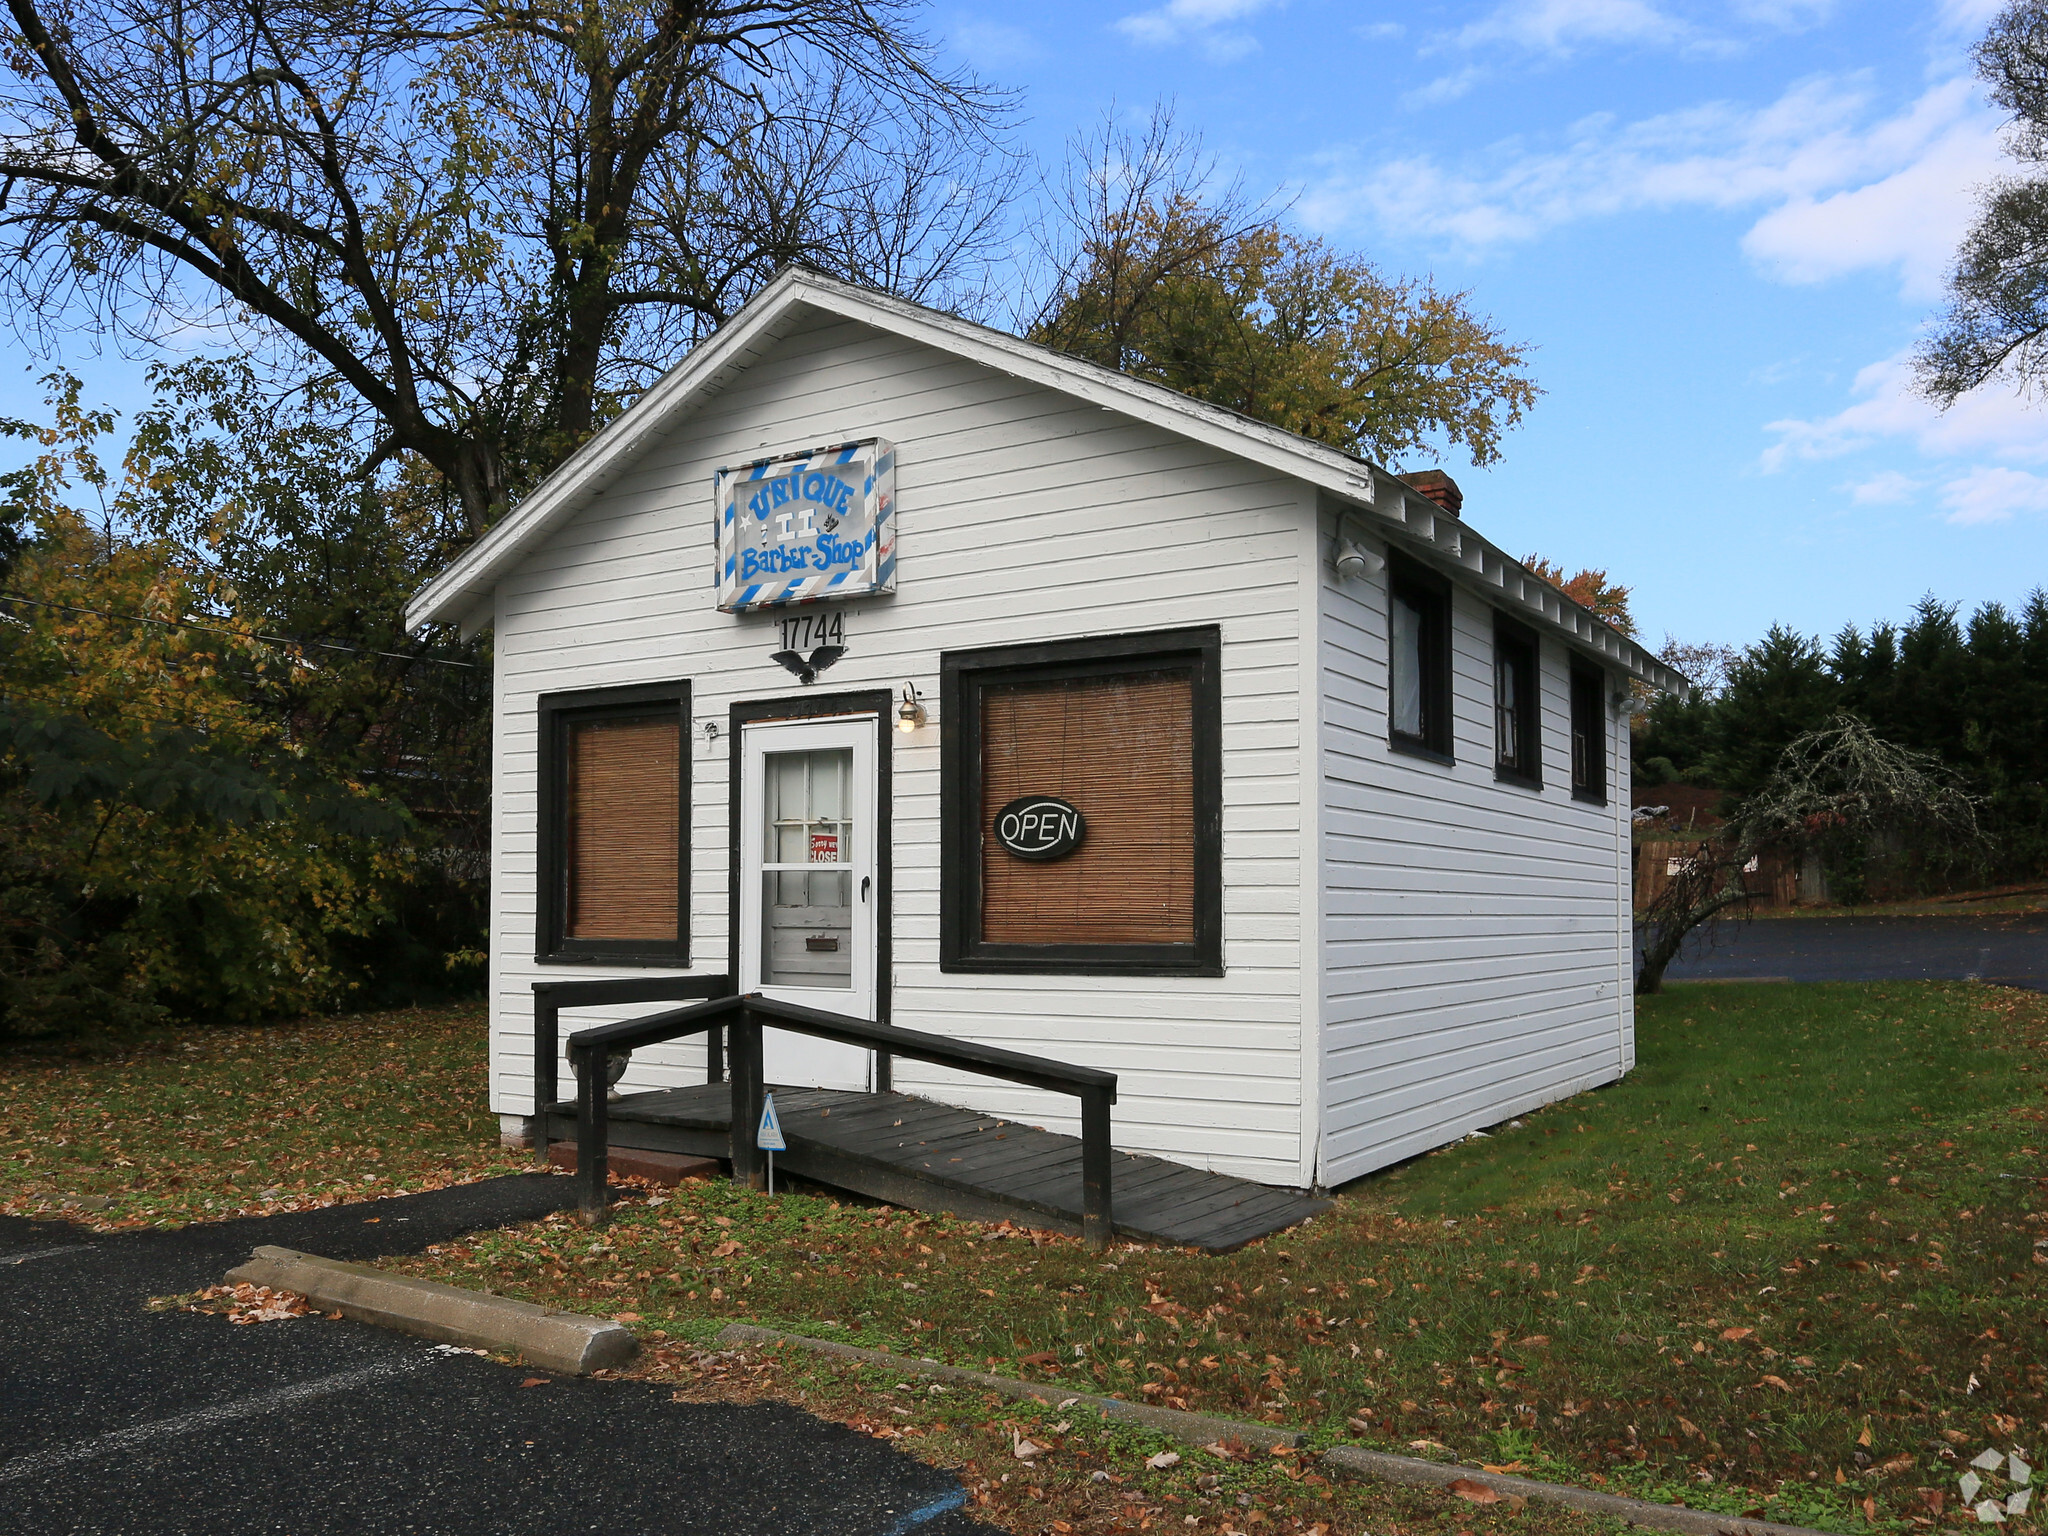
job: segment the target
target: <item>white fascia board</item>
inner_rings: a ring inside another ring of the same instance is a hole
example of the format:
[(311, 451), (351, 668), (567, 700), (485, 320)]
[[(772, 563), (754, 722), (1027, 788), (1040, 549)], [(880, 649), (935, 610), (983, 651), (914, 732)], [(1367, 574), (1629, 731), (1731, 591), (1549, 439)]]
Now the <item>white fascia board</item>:
[(669, 426), (673, 417), (724, 381), (724, 373), (787, 317), (798, 272), (784, 272), (733, 320), (652, 385), (636, 402), (582, 445), (492, 529), (416, 592), (406, 606), (404, 622), (408, 631), (433, 622), (457, 622), (489, 600), (502, 572), (617, 477)]
[(1632, 676), (1667, 692), (1686, 693), (1683, 677), (1522, 567), (1463, 523), (1405, 486), (1387, 471), (1282, 429), (938, 311), (793, 267), (776, 276), (743, 310), (563, 463), (493, 529), (416, 593), (405, 609), (406, 627), (463, 619), (488, 602), (501, 573), (632, 464), (642, 450), (749, 361), (762, 340), (776, 336), (801, 309), (864, 323), (1218, 449), (1313, 485), (1403, 547), (1420, 552), (1470, 584), (1491, 581), (1513, 592), (1519, 574), (1526, 604), (1531, 583), (1543, 588), (1534, 604), (1544, 624), (1583, 648), (1606, 651)]

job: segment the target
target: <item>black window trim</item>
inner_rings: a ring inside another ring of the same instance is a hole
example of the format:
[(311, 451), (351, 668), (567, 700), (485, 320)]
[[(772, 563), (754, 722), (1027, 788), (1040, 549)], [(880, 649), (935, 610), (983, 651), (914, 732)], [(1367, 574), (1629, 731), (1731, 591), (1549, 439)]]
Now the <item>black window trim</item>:
[[(1494, 616), (1494, 664), (1492, 675), (1494, 738), (1494, 776), (1497, 782), (1539, 791), (1544, 787), (1541, 725), (1542, 691), (1541, 680), (1542, 648), (1535, 631), (1497, 612)], [(1518, 761), (1526, 767), (1505, 767), (1499, 759), (1499, 654), (1504, 647), (1521, 651), (1526, 661), (1515, 706), (1521, 739), (1518, 743)]]
[[(1570, 658), (1568, 695), (1569, 727), (1567, 742), (1569, 762), (1568, 775), (1573, 801), (1591, 806), (1604, 807), (1608, 804), (1608, 786), (1612, 773), (1612, 726), (1609, 716), (1609, 675), (1605, 669), (1577, 655)], [(1578, 777), (1576, 757), (1570, 754), (1571, 738), (1576, 735), (1579, 723), (1576, 702), (1576, 686), (1582, 678), (1590, 686), (1598, 716), (1599, 764), (1600, 778), (1597, 790), (1583, 787)]]
[[(1448, 766), (1456, 765), (1452, 711), (1452, 586), (1448, 579), (1390, 550), (1387, 575), (1387, 732), (1390, 751)], [(1394, 725), (1393, 668), (1393, 601), (1403, 587), (1422, 600), (1425, 621), (1422, 638), (1424, 733), (1419, 736), (1397, 730)]]
[[(940, 970), (947, 973), (1222, 977), (1222, 845), (1221, 632), (1216, 625), (941, 653)], [(988, 683), (1055, 681), (1059, 679), (1186, 669), (1192, 681), (1195, 845), (1194, 940), (1188, 944), (989, 944), (975, 936), (981, 902), (979, 766), (982, 758), (980, 692)]]
[(806, 694), (737, 702), (729, 707), (728, 911), (727, 974), (737, 983), (740, 971), (741, 854), (744, 754), (742, 749), (746, 724), (873, 715), (876, 733), (875, 838), (876, 854), (875, 969), (874, 990), (876, 1022), (891, 1022), (893, 966), (893, 720), (898, 697), (888, 689), (821, 694)]
[[(689, 967), (690, 962), (691, 744), (690, 683), (679, 681), (618, 686), (541, 694), (537, 701), (536, 963), (558, 965)], [(678, 935), (675, 941), (572, 939), (565, 937), (567, 864), (563, 747), (569, 725), (594, 719), (646, 716), (661, 712), (656, 706), (673, 707), (678, 720)]]

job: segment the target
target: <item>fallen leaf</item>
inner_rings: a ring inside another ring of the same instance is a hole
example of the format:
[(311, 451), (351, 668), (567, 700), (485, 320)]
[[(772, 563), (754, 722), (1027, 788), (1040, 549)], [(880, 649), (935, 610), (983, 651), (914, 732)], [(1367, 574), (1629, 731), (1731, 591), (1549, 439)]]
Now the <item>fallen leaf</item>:
[(1144, 1465), (1151, 1470), (1164, 1470), (1178, 1464), (1182, 1459), (1178, 1453), (1170, 1450), (1160, 1452), (1146, 1459)]
[(1460, 1478), (1448, 1484), (1447, 1491), (1460, 1499), (1480, 1505), (1491, 1505), (1501, 1501), (1501, 1495), (1486, 1485), (1470, 1479)]
[(549, 1385), (549, 1378), (535, 1376), (526, 1378), (521, 1381), (520, 1386), (526, 1388)]
[(1020, 1432), (1013, 1431), (1013, 1455), (1020, 1461), (1029, 1462), (1045, 1452), (1046, 1448), (1022, 1436)]
[(1549, 1336), (1538, 1334), (1533, 1334), (1515, 1341), (1519, 1347), (1547, 1347), (1550, 1342)]
[(1723, 1330), (1720, 1335), (1721, 1340), (1729, 1342), (1737, 1342), (1754, 1336), (1755, 1329), (1748, 1327), (1730, 1327)]
[(1763, 1385), (1767, 1384), (1785, 1392), (1790, 1393), (1793, 1389), (1787, 1381), (1777, 1375), (1765, 1375), (1760, 1378), (1758, 1385)]
[(623, 1312), (614, 1315), (614, 1321), (625, 1323), (638, 1322), (642, 1320), (642, 1315), (636, 1312)]
[(1867, 1422), (1863, 1427), (1856, 1442), (1858, 1446), (1867, 1447), (1873, 1444), (1873, 1434), (1870, 1426)]
[(733, 1256), (741, 1251), (741, 1246), (736, 1240), (728, 1240), (714, 1247), (712, 1251), (712, 1257), (723, 1258)]
[(1501, 1474), (1517, 1474), (1529, 1470), (1525, 1464), (1518, 1460), (1503, 1464), (1482, 1463), (1482, 1469), (1490, 1473)]

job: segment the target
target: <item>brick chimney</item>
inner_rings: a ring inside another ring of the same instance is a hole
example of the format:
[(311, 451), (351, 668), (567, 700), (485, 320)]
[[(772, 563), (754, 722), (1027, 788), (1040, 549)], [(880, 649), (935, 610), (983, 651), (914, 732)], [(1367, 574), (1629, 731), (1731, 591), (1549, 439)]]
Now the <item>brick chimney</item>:
[(1397, 478), (1411, 488), (1434, 502), (1454, 517), (1460, 516), (1463, 498), (1461, 490), (1450, 475), (1439, 469), (1429, 469), (1401, 475)]

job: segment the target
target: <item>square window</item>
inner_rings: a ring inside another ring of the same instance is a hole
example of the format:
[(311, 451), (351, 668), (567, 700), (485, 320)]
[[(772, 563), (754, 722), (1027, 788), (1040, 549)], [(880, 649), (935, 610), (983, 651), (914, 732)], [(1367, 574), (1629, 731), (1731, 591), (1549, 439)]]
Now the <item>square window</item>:
[(1219, 631), (1207, 629), (952, 654), (943, 657), (942, 918), (942, 963), (947, 970), (1217, 974), (1221, 967)]
[(675, 965), (686, 962), (687, 824), (687, 755), (682, 748), (688, 708), (684, 684), (544, 696), (540, 702), (539, 959)]
[(1578, 799), (1604, 805), (1607, 785), (1608, 725), (1605, 676), (1599, 671), (1574, 660), (1571, 671), (1571, 721), (1572, 793)]
[(1539, 648), (1535, 636), (1524, 628), (1496, 615), (1494, 641), (1495, 770), (1498, 778), (1532, 787), (1541, 787)]
[(1389, 563), (1389, 740), (1393, 749), (1449, 762), (1453, 759), (1450, 707), (1450, 597), (1448, 583), (1406, 560), (1394, 560)]

